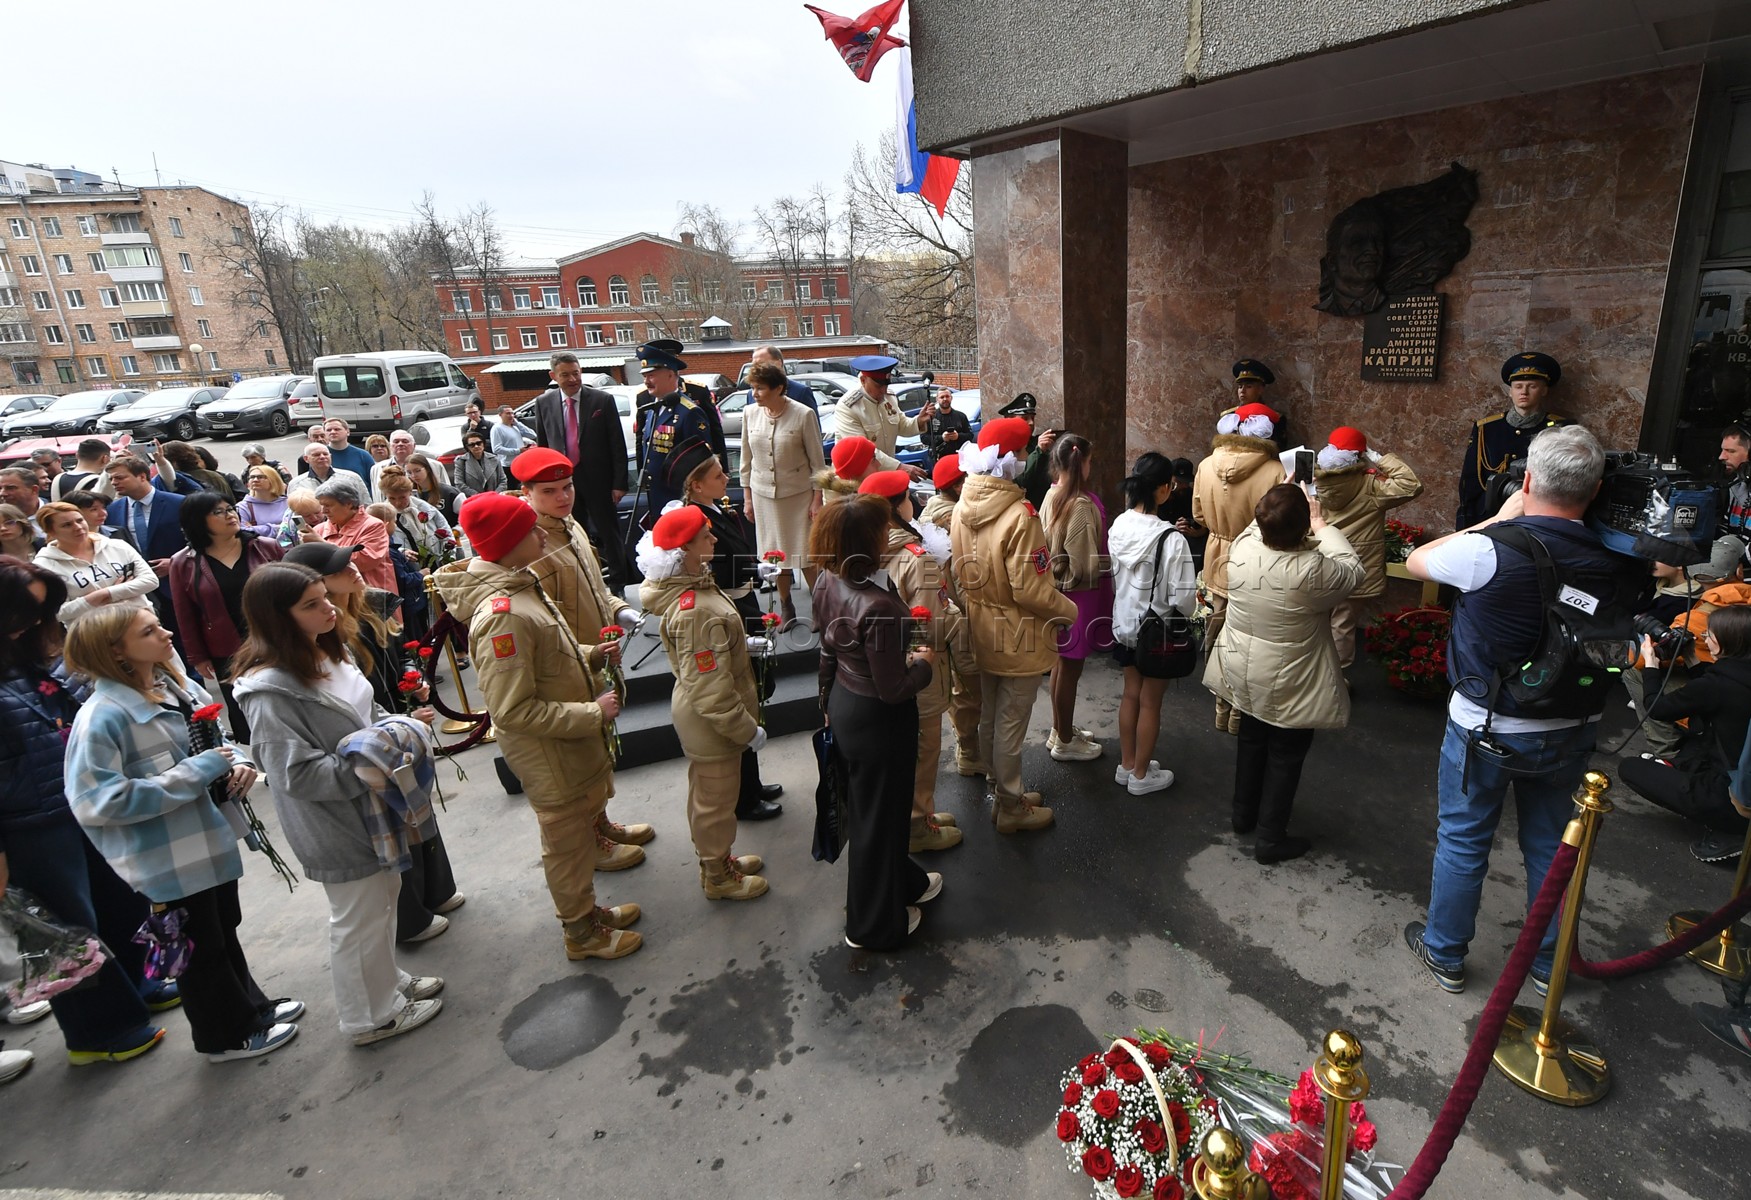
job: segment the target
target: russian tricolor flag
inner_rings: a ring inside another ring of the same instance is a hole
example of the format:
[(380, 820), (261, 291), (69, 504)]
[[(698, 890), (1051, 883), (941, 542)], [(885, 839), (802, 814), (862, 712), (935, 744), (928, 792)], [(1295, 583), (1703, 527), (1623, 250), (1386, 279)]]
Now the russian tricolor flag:
[(944, 215), (960, 171), (961, 161), (955, 158), (924, 153), (918, 149), (910, 48), (898, 50), (899, 78), (897, 113), (895, 175), (897, 192), (916, 193), (935, 208), (940, 218)]

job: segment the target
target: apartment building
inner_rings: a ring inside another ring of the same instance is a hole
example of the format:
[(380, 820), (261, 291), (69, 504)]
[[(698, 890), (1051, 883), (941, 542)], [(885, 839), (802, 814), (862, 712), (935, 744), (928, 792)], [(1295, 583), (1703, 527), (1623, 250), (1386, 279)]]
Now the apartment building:
[(199, 187), (107, 187), (103, 190), (0, 192), (0, 391), (27, 390), (61, 393), (126, 384), (148, 388), (230, 382), (233, 378), (285, 368), (269, 329), (239, 297), (247, 294), (251, 279), (246, 252), (247, 207)]

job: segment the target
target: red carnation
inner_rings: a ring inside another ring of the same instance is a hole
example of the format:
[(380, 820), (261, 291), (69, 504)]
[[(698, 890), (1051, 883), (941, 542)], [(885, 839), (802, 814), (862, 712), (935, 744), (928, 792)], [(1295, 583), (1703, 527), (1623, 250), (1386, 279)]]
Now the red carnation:
[(781, 623), (781, 617), (776, 613), (770, 612), (762, 613), (762, 622), (765, 628), (770, 631), (778, 627)]
[(1058, 1119), (1056, 1130), (1057, 1135), (1061, 1141), (1069, 1141), (1075, 1139), (1080, 1133), (1080, 1123), (1077, 1115), (1073, 1112), (1066, 1110), (1060, 1112)]
[(1167, 1147), (1165, 1130), (1161, 1124), (1146, 1118), (1138, 1122), (1135, 1128), (1140, 1137), (1142, 1147), (1148, 1154), (1158, 1154), (1164, 1152)]
[(1096, 1114), (1105, 1119), (1109, 1120), (1117, 1116), (1120, 1108), (1120, 1098), (1114, 1089), (1103, 1089), (1096, 1093), (1092, 1101), (1092, 1107)]
[(435, 655), (435, 648), (428, 646), (423, 646), (418, 651), (419, 657), (423, 659), (429, 659)]
[(1118, 1196), (1127, 1198), (1136, 1196), (1142, 1191), (1144, 1180), (1141, 1170), (1134, 1165), (1127, 1164), (1116, 1171), (1112, 1184)]
[(1377, 1143), (1378, 1137), (1377, 1128), (1372, 1122), (1365, 1120), (1360, 1120), (1355, 1126), (1352, 1139), (1352, 1144), (1355, 1150), (1365, 1152), (1372, 1151)]
[(1178, 1179), (1171, 1176), (1163, 1176), (1156, 1181), (1153, 1191), (1153, 1200), (1182, 1200), (1184, 1191)]
[(617, 624), (612, 624), (602, 627), (599, 633), (599, 641), (618, 641), (624, 634), (624, 628)]
[(42, 695), (46, 697), (53, 696), (60, 693), (61, 689), (55, 681), (46, 679), (39, 682), (36, 690)]
[(1110, 1151), (1103, 1147), (1096, 1146), (1089, 1149), (1083, 1154), (1081, 1159), (1084, 1170), (1091, 1178), (1104, 1181), (1114, 1174), (1114, 1160)]
[(1072, 1107), (1081, 1102), (1083, 1091), (1081, 1084), (1072, 1082), (1065, 1090), (1063, 1097), (1063, 1104), (1067, 1107)]
[(198, 722), (203, 721), (217, 721), (224, 708), (221, 704), (214, 703), (199, 707), (191, 715), (191, 719)]
[(1170, 1064), (1172, 1060), (1172, 1053), (1166, 1046), (1160, 1043), (1153, 1042), (1143, 1045), (1145, 1055), (1153, 1066), (1162, 1067)]
[(922, 605), (918, 605), (911, 608), (910, 615), (914, 620), (927, 621), (931, 619), (932, 615), (931, 610), (927, 607)]
[(1168, 1107), (1168, 1115), (1172, 1121), (1175, 1143), (1182, 1146), (1189, 1143), (1192, 1129), (1190, 1118), (1183, 1105), (1176, 1102), (1171, 1102)]
[(1087, 1064), (1084, 1068), (1081, 1081), (1084, 1086), (1096, 1086), (1104, 1080), (1106, 1073), (1106, 1068), (1102, 1063), (1096, 1061)]
[(1144, 1075), (1141, 1067), (1135, 1061), (1128, 1061), (1119, 1064), (1113, 1068), (1113, 1073), (1120, 1081), (1130, 1084), (1139, 1084), (1143, 1082)]
[(773, 549), (768, 551), (762, 556), (764, 561), (771, 563), (781, 563), (787, 560), (786, 553), (781, 550)]

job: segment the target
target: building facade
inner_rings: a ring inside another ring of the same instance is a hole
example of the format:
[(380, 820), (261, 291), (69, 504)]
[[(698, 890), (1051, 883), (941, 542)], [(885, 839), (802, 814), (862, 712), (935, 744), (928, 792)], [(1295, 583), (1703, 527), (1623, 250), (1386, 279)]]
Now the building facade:
[(0, 192), (0, 389), (57, 393), (120, 386), (158, 387), (226, 383), (237, 374), (256, 375), (281, 367), (269, 332), (237, 298), (249, 288), (248, 262), (242, 253), (248, 221), (247, 207), (199, 187), (110, 188), (103, 190)]
[[(1096, 455), (1097, 473), (1109, 488), (1143, 449), (1200, 457), (1232, 395), (1231, 362), (1262, 358), (1278, 377), (1265, 399), (1290, 415), (1292, 438), (1318, 447), (1335, 425), (1353, 425), (1412, 463), (1430, 487), (1408, 514), (1433, 529), (1452, 527), (1461, 454), (1472, 421), (1506, 405), (1499, 365), (1519, 350), (1544, 350), (1564, 365), (1549, 407), (1591, 427), (1610, 448), (1645, 448), (1707, 465), (1723, 426), (1751, 409), (1751, 6), (1726, 0), (1357, 0), (1339, 7), (1285, 5), (1266, 23), (1249, 0), (1081, 5), (1053, 0), (1017, 24), (977, 0), (914, 0), (912, 22), (920, 143), (973, 161), (981, 383), (994, 404), (1024, 389), (1041, 398), (1042, 423), (1072, 428), (1124, 453)], [(1363, 319), (1320, 311), (1322, 259), (1343, 253), (1341, 215), (1362, 200), (1440, 177), (1454, 162), (1477, 174), (1467, 253), (1432, 288), (1445, 306), (1434, 379), (1362, 378)]]

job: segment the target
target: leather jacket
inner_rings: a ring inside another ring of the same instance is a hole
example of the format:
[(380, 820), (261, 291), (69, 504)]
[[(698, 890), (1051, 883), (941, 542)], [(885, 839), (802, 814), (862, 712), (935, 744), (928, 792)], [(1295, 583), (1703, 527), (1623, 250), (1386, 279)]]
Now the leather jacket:
[(814, 622), (821, 635), (819, 687), (823, 712), (834, 682), (854, 693), (896, 705), (912, 699), (932, 681), (932, 665), (919, 660), (907, 665), (908, 608), (889, 587), (885, 571), (876, 573), (862, 584), (851, 584), (829, 571), (821, 571), (812, 590)]

